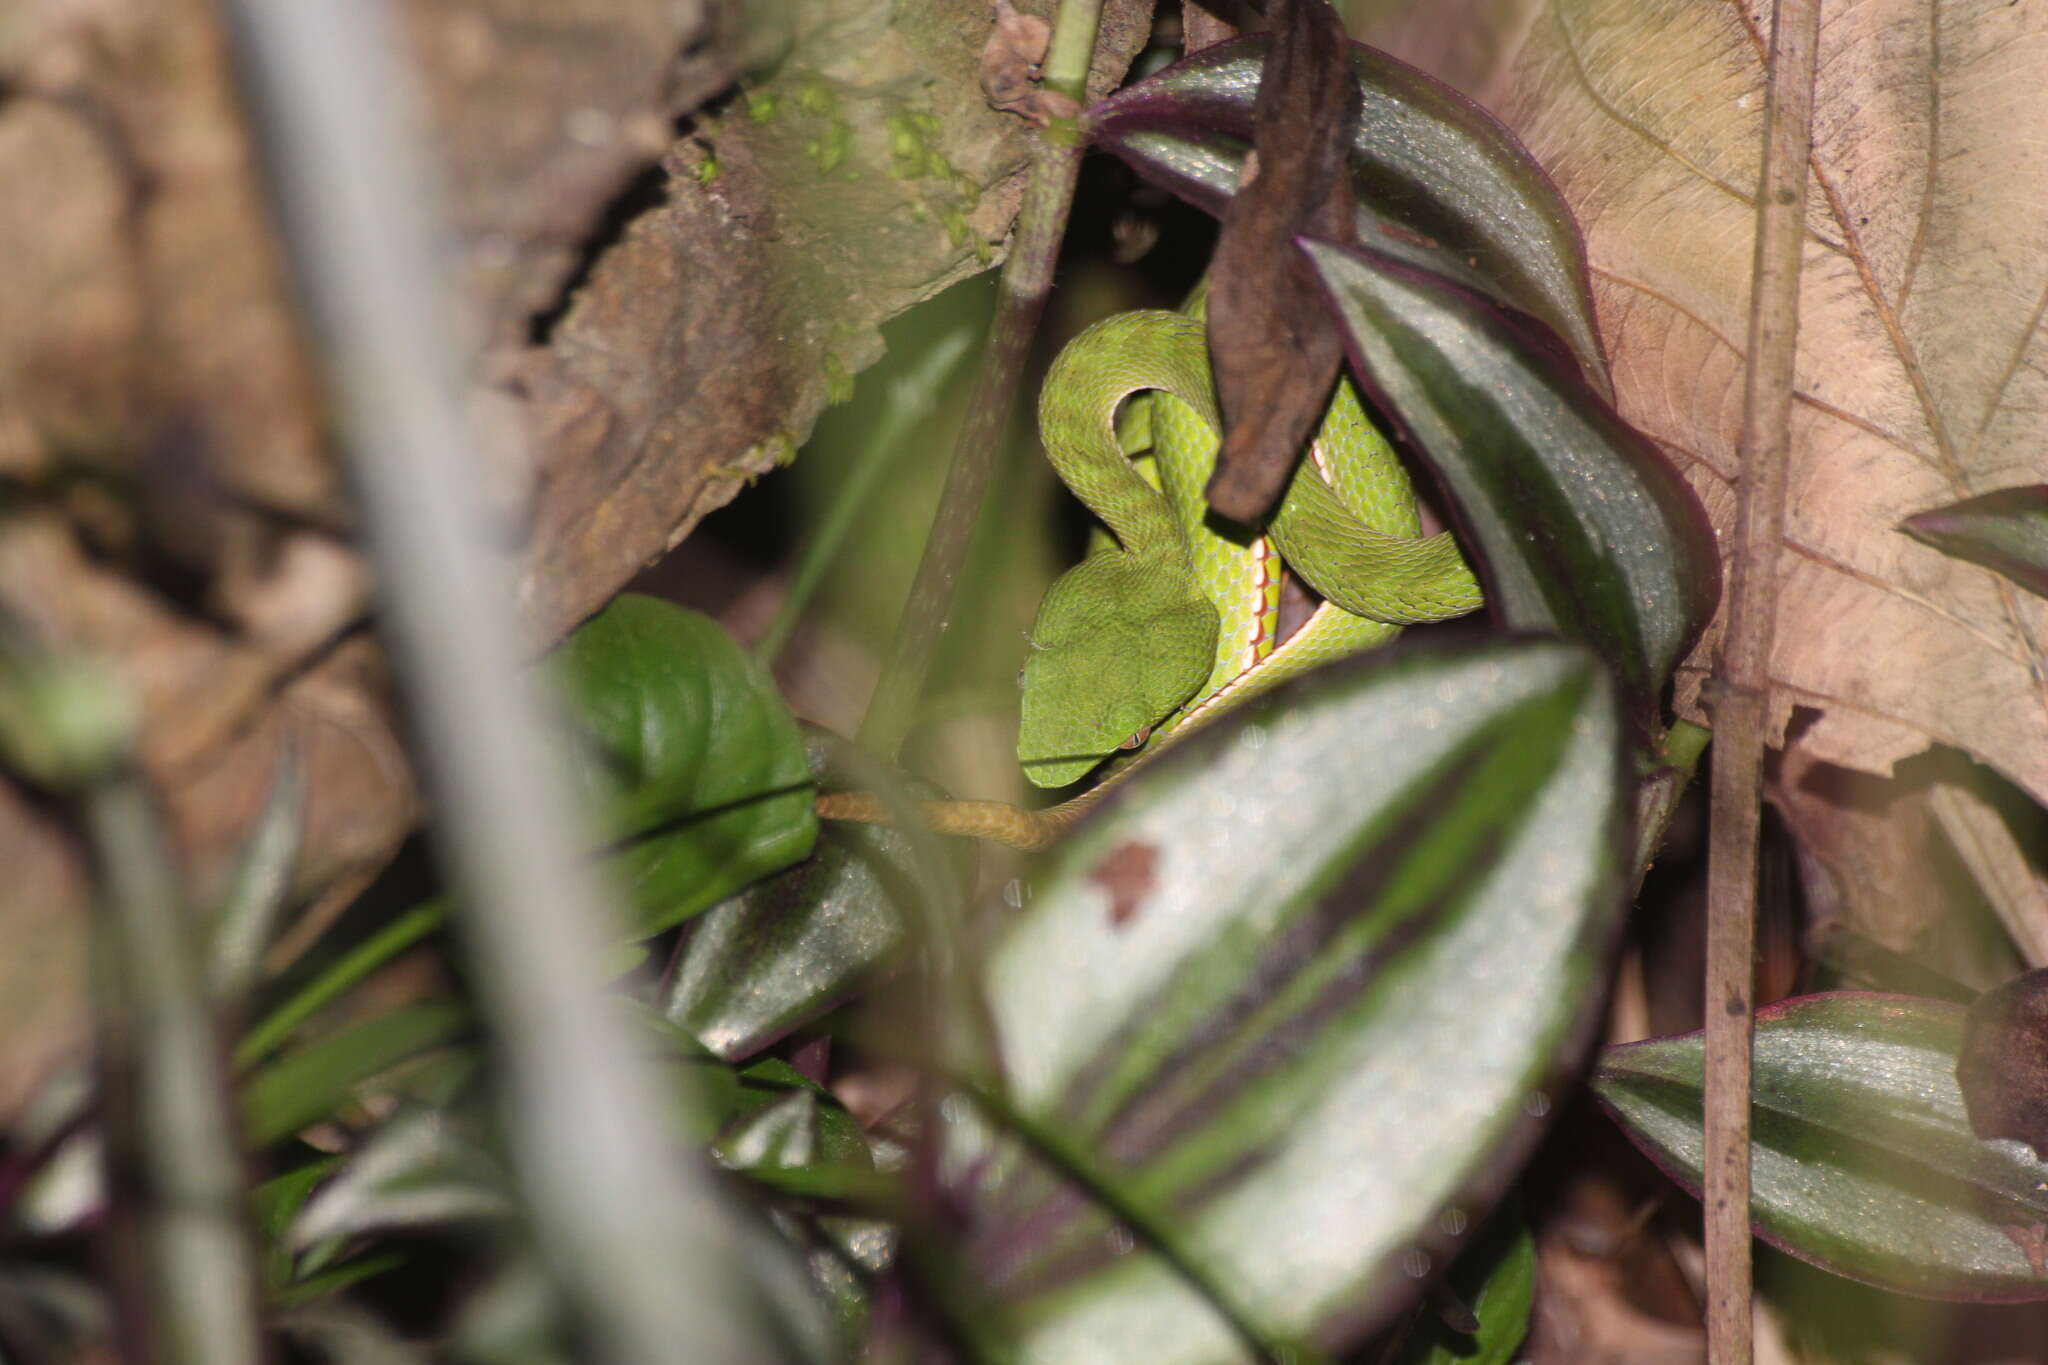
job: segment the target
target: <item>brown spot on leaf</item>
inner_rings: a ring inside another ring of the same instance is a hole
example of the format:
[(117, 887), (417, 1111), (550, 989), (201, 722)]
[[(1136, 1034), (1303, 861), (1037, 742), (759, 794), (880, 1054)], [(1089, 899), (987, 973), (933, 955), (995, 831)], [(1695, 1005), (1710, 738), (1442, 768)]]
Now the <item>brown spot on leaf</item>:
[(1089, 880), (1107, 891), (1111, 900), (1110, 923), (1120, 929), (1135, 918), (1154, 889), (1159, 852), (1157, 846), (1133, 841), (1119, 845), (1103, 858), (1088, 874)]
[(2038, 1155), (2048, 1155), (2048, 968), (2026, 973), (1980, 996), (1968, 1011), (1956, 1071), (1973, 1132), (1981, 1139), (2011, 1138), (2030, 1144)]

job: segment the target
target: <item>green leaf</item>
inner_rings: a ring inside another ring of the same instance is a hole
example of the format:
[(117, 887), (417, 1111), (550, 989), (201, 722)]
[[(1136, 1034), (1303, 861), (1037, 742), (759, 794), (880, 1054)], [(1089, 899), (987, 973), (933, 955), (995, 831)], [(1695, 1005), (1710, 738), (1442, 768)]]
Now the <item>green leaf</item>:
[(262, 1182), (251, 1191), (251, 1198), (257, 1227), (267, 1241), (279, 1240), (315, 1188), (335, 1172), (343, 1163), (339, 1157), (326, 1157), (311, 1161), (290, 1171)]
[[(1362, 96), (1350, 154), (1361, 242), (1484, 292), (1544, 323), (1565, 340), (1593, 383), (1606, 390), (1606, 369), (1594, 323), (1584, 248), (1573, 217), (1550, 179), (1509, 130), (1461, 93), (1377, 49), (1353, 43), (1349, 51)], [(1240, 185), (1267, 39), (1257, 36), (1212, 46), (1088, 108), (1082, 119), (1088, 141), (1123, 158), (1145, 177), (1218, 216)]]
[[(1624, 813), (1619, 717), (1605, 673), (1585, 651), (1556, 641), (1499, 640), (1406, 646), (1307, 676), (1234, 713), (1141, 773), (1051, 856), (1038, 898), (987, 962), (983, 985), (1004, 1081), (970, 1079), (988, 1123), (971, 1123), (954, 1107), (945, 1164), (976, 1211), (969, 1272), (1010, 1305), (1020, 1361), (1142, 1360), (1154, 1365), (1240, 1360), (1247, 1338), (1275, 1345), (1310, 1337), (1339, 1346), (1383, 1326), (1511, 1173), (1550, 1105), (1542, 1089), (1586, 1032), (1621, 911)], [(1133, 1229), (1116, 1228), (1104, 1205), (1129, 1215)], [(1027, 1140), (1000, 1138), (1007, 1121)]]
[(364, 1019), (287, 1054), (256, 1072), (242, 1087), (245, 1138), (254, 1146), (267, 1145), (327, 1116), (351, 1098), (357, 1086), (393, 1066), (459, 1035), (468, 1026), (468, 1011), (454, 1004), (434, 1003), (406, 1007)]
[[(1756, 1231), (1773, 1245), (1823, 1268), (1898, 1292), (1937, 1298), (2008, 1301), (2048, 1298), (2048, 1277), (2035, 1262), (2048, 1231), (2048, 1168), (2019, 1142), (1979, 1140), (1972, 1134), (1954, 1072), (1965, 1012), (1953, 1003), (1906, 996), (1842, 992), (1795, 998), (1758, 1012), (1754, 1052), (1753, 1205)], [(1703, 1035), (1695, 1033), (1606, 1049), (1594, 1080), (1595, 1093), (1640, 1148), (1695, 1195), (1701, 1186)]]
[(330, 1157), (315, 1160), (257, 1185), (251, 1193), (255, 1224), (260, 1235), (268, 1283), (273, 1292), (292, 1281), (294, 1256), (286, 1240), (287, 1230), (317, 1186), (342, 1165), (341, 1158)]
[(394, 1252), (358, 1257), (274, 1290), (271, 1301), (279, 1308), (290, 1309), (328, 1298), (361, 1281), (405, 1265), (409, 1258)]
[(2048, 485), (2035, 485), (1998, 491), (1912, 516), (1899, 529), (1944, 553), (1989, 568), (2037, 595), (2048, 596)]
[(799, 731), (766, 673), (711, 618), (650, 597), (626, 593), (572, 635), (550, 661), (587, 743), (578, 752), (577, 773), (593, 808), (605, 812), (609, 831), (634, 841), (612, 859), (615, 873), (631, 893), (636, 934), (654, 934), (807, 855), (816, 835), (810, 779)]
[(513, 1217), (518, 1205), (510, 1177), (478, 1136), (472, 1117), (462, 1112), (406, 1107), (380, 1125), (306, 1203), (290, 1228), (290, 1247), (302, 1249), (391, 1230), (434, 1228), (469, 1223), (500, 1223)]
[(792, 1169), (816, 1165), (847, 1165), (871, 1172), (873, 1165), (864, 1135), (854, 1118), (824, 1089), (785, 1062), (770, 1057), (740, 1071), (739, 1113), (713, 1148), (720, 1161), (733, 1169)]
[(1462, 1303), (1473, 1309), (1478, 1321), (1478, 1332), (1468, 1335), (1450, 1329), (1425, 1307), (1417, 1324), (1389, 1365), (1509, 1365), (1527, 1334), (1535, 1290), (1536, 1256), (1533, 1238), (1517, 1209), (1505, 1208), (1492, 1219), (1446, 1275), (1446, 1288)]
[(1705, 628), (1719, 596), (1719, 560), (1711, 527), (1686, 482), (1649, 440), (1631, 427), (1560, 357), (1482, 298), (1376, 252), (1307, 242), (1351, 344), (1354, 370), (1420, 446), (1452, 497), (1465, 545), (1481, 557), (1487, 597), (1499, 620), (1516, 629), (1557, 634), (1589, 644), (1618, 675), (1639, 740), (1654, 734), (1668, 677)]
[(220, 999), (237, 999), (253, 986), (261, 973), (261, 958), (289, 898), (291, 874), (300, 851), (306, 794), (304, 769), (294, 750), (286, 748), (273, 767), (271, 787), (259, 816), (237, 855), (235, 866), (209, 931), (207, 966), (210, 986)]
[[(671, 1021), (692, 1033), (714, 1054), (730, 1059), (749, 1057), (834, 1006), (887, 963), (902, 941), (920, 882), (914, 852), (923, 845), (891, 826), (826, 821), (810, 859), (760, 882), (706, 912), (695, 926), (661, 1008)], [(814, 771), (827, 790), (863, 787), (862, 775), (844, 763), (845, 742), (814, 731), (806, 740)], [(953, 840), (938, 878), (956, 901), (964, 902), (973, 874), (972, 849)], [(938, 790), (906, 778), (901, 782), (907, 799), (935, 798)]]

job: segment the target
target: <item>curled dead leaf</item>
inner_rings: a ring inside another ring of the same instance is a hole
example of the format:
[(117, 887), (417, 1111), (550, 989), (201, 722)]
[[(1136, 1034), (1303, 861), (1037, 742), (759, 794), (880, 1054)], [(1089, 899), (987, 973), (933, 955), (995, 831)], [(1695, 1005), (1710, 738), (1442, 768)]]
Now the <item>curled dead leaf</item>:
[(1243, 523), (1258, 522), (1273, 508), (1330, 398), (1344, 349), (1314, 272), (1293, 244), (1302, 235), (1347, 244), (1357, 239), (1347, 155), (1359, 100), (1341, 22), (1325, 0), (1279, 0), (1271, 9), (1273, 32), (1254, 109), (1254, 146), (1245, 164), (1244, 188), (1226, 208), (1209, 276), (1210, 349), (1226, 434), (1206, 496), (1219, 515)]

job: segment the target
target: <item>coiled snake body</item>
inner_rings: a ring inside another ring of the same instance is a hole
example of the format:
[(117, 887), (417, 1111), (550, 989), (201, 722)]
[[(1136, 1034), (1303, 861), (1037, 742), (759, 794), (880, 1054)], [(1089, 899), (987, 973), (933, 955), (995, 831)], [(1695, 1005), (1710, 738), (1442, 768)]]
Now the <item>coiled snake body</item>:
[[(1220, 423), (1198, 299), (1187, 313), (1146, 310), (1116, 315), (1085, 330), (1061, 352), (1042, 387), (1039, 413), (1042, 440), (1058, 476), (1108, 530), (1090, 554), (1051, 585), (1040, 605), (1023, 674), (1019, 756), (1029, 781), (1048, 788), (1071, 784), (1120, 751), (1157, 750), (1253, 696), (1322, 663), (1388, 642), (1407, 624), (1445, 619), (1477, 608), (1481, 590), (1448, 533), (1423, 538), (1413, 487), (1392, 449), (1366, 418), (1349, 380), (1340, 380), (1330, 409), (1263, 536), (1216, 523), (1202, 498), (1219, 446)], [(1026, 849), (1046, 846), (1121, 778), (1119, 771), (1086, 794), (1048, 810), (1030, 811), (998, 802), (928, 802), (919, 814), (940, 833), (988, 838)], [(1276, 641), (1283, 564), (1323, 598), (1310, 619), (1282, 644)], [(820, 815), (888, 823), (895, 813), (870, 793), (834, 793), (817, 799)], [(1143, 446), (1149, 418), (1149, 475), (1119, 441), (1118, 413), (1134, 395), (1143, 402), (1124, 416), (1131, 447)]]
[[(1201, 496), (1216, 459), (1219, 423), (1202, 322), (1180, 312), (1140, 311), (1118, 315), (1089, 328), (1066, 347), (1048, 375), (1040, 400), (1041, 435), (1056, 473), (1114, 536), (1053, 584), (1040, 607), (1025, 668), (1019, 757), (1031, 782), (1064, 787), (1114, 753), (1187, 728), (1319, 664), (1387, 642), (1406, 624), (1458, 616), (1480, 605), (1480, 589), (1448, 533), (1422, 539), (1414, 489), (1393, 451), (1365, 417), (1349, 381), (1340, 381), (1331, 407), (1273, 518), (1270, 535), (1248, 534), (1215, 522)], [(1282, 563), (1294, 570), (1325, 599), (1305, 626), (1275, 647)], [(1148, 396), (1155, 487), (1118, 441), (1116, 416), (1125, 398)]]

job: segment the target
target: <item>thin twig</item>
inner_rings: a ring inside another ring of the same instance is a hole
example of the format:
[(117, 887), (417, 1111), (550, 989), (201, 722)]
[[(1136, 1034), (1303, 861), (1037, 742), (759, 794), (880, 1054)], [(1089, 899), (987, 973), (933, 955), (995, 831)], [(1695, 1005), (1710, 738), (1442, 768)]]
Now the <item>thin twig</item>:
[(612, 909), (580, 853), (585, 825), (568, 801), (565, 756), (541, 705), (516, 610), (513, 580), (474, 497), (478, 439), (464, 418), (463, 358), (439, 182), (425, 151), (428, 126), (399, 60), (401, 32), (387, 5), (365, 0), (234, 0), (228, 5), (296, 280), (318, 331), (381, 588), (381, 620), (411, 704), (437, 809), (436, 834), (458, 894), (455, 919), (472, 961), (475, 991), (494, 1043), (505, 1126), (534, 1234), (600, 1361), (641, 1362), (676, 1358), (733, 1365), (781, 1358), (780, 1339), (749, 1266), (760, 1244), (746, 1236), (708, 1176), (670, 1140), (668, 1084), (602, 986)]
[[(1024, 366), (1044, 309), (1083, 154), (1071, 120), (1056, 120), (1039, 146), (1028, 179), (985, 350), (929, 536), (888, 657), (860, 731), (861, 745), (882, 758), (893, 759), (910, 731), (940, 640), (951, 624), (959, 578), (1015, 405)], [(1103, 0), (1060, 0), (1044, 72), (1044, 88), (1078, 102), (1084, 97)]]
[(1750, 1111), (1756, 876), (1762, 761), (1769, 716), (1770, 666), (1789, 456), (1789, 437), (1820, 1), (1777, 0), (1774, 16), (1747, 346), (1740, 482), (1727, 621), (1713, 705), (1715, 735), (1709, 855), (1706, 985), (1705, 1220), (1708, 1299), (1706, 1317), (1710, 1365), (1749, 1365), (1753, 1355), (1750, 1190)]

